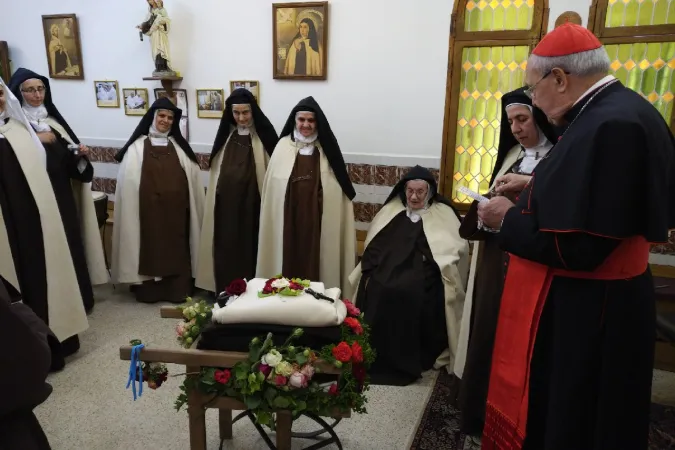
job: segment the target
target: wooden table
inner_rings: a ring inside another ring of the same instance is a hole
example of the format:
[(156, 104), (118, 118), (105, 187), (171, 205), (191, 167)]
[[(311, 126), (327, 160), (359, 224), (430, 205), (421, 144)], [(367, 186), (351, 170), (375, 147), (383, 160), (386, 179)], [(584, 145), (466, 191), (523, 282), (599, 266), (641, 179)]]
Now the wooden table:
[[(206, 427), (205, 414), (207, 408), (214, 408), (219, 410), (219, 430), (221, 440), (232, 439), (232, 410), (248, 410), (243, 402), (227, 397), (219, 397), (215, 399), (210, 395), (206, 395), (197, 391), (189, 391), (187, 407), (189, 419), (190, 450), (206, 450)], [(184, 365), (188, 377), (197, 377), (203, 367), (212, 367), (231, 368), (237, 363), (247, 359), (248, 353), (222, 351), (187, 349), (170, 349), (146, 347), (141, 350), (139, 359), (144, 362), (170, 363)], [(284, 410), (276, 412), (276, 450), (291, 450), (292, 424), (293, 420), (291, 411)], [(181, 311), (174, 306), (162, 306), (160, 312), (161, 318), (179, 319), (183, 318)], [(319, 360), (315, 364), (324, 374), (341, 375), (341, 370), (326, 362)], [(121, 346), (120, 351), (120, 360), (131, 360), (131, 346)], [(337, 418), (345, 418), (350, 417), (350, 413), (343, 413), (337, 412), (330, 417)]]

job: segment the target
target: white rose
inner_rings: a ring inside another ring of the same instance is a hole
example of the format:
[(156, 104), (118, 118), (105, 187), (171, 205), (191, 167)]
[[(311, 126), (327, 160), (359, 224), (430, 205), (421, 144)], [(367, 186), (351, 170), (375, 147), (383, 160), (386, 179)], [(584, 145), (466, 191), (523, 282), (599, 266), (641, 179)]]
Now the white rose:
[(271, 367), (275, 367), (282, 361), (283, 357), (278, 351), (273, 349), (265, 355), (263, 357), (261, 360), (262, 363), (267, 365)]
[(276, 289), (282, 289), (289, 286), (290, 284), (288, 280), (284, 278), (282, 278), (276, 280), (272, 282), (272, 287)]

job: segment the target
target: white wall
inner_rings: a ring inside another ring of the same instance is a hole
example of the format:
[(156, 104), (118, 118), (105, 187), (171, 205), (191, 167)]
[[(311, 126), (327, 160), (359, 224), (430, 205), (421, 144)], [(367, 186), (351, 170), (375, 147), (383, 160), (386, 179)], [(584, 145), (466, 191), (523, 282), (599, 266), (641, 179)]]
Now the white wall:
[[(188, 90), (191, 141), (196, 151), (209, 152), (219, 123), (216, 119), (197, 119), (195, 89), (200, 88), (223, 88), (228, 95), (230, 80), (241, 79), (259, 80), (261, 84), (261, 106), (279, 132), (293, 106), (303, 97), (313, 95), (323, 108), (348, 160), (354, 162), (409, 165), (419, 163), (438, 168), (441, 150), (450, 18), (453, 0), (330, 0), (328, 81), (272, 80), (272, 0), (165, 0), (165, 5), (173, 21), (171, 40), (174, 65), (184, 78), (179, 87)], [(121, 146), (136, 126), (139, 118), (125, 116), (123, 109), (96, 108), (93, 80), (118, 80), (120, 88), (147, 87), (154, 101), (153, 89), (160, 83), (143, 81), (153, 70), (148, 39), (141, 43), (135, 26), (144, 19), (148, 9), (144, 0), (85, 1), (81, 0), (0, 0), (0, 40), (8, 40), (13, 69), (25, 67), (46, 75), (48, 71), (41, 21), (42, 14), (75, 13), (79, 19), (85, 81), (51, 80), (55, 102), (74, 130), (84, 142), (92, 145)], [(586, 22), (590, 0), (551, 0), (550, 25), (565, 10), (576, 10)]]

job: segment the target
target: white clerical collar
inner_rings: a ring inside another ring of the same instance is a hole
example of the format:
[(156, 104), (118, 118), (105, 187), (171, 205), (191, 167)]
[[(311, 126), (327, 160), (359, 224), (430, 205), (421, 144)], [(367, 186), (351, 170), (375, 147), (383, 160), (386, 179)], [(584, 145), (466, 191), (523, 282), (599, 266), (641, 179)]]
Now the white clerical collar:
[(575, 105), (592, 93), (594, 91), (603, 85), (615, 80), (615, 77), (612, 75), (607, 75), (598, 81), (594, 84), (577, 99), (573, 106)]
[(299, 154), (305, 156), (310, 156), (313, 154), (315, 147), (315, 143), (318, 138), (318, 132), (316, 132), (310, 136), (306, 137), (303, 135), (295, 127), (294, 132), (294, 137), (296, 144), (299, 148)]

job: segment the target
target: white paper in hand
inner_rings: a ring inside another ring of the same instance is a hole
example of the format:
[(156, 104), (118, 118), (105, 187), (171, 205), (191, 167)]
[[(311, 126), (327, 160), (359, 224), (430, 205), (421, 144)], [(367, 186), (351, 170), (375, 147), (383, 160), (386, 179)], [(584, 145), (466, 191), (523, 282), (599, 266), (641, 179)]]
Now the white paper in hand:
[(475, 200), (479, 202), (488, 201), (489, 201), (489, 199), (469, 189), (464, 186), (460, 186), (457, 190), (462, 193)]

